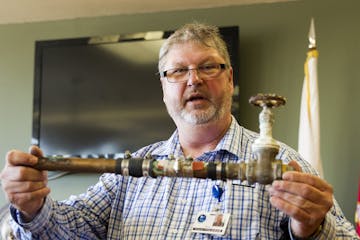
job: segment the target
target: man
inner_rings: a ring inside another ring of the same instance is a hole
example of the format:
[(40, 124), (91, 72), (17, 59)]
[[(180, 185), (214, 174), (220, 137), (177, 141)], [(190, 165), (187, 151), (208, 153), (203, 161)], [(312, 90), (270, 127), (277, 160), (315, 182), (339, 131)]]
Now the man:
[(213, 226), (224, 226), (223, 218), (223, 214), (220, 213), (220, 214), (215, 215), (215, 219), (213, 223)]
[[(86, 193), (61, 202), (52, 200), (49, 194), (46, 173), (30, 168), (42, 154), (40, 148), (32, 147), (29, 154), (14, 150), (7, 154), (7, 162), (1, 174), (3, 188), (12, 205), (11, 210), (14, 232), (18, 238), (29, 239), (261, 239), (291, 239), (312, 237), (318, 239), (356, 239), (353, 226), (346, 221), (339, 208), (333, 200), (332, 187), (317, 176), (315, 172), (296, 152), (282, 143), (278, 156), (286, 163), (290, 163), (297, 171), (284, 173), (282, 181), (275, 181), (269, 189), (262, 185), (256, 184), (251, 186), (235, 181), (215, 181), (207, 179), (159, 177), (155, 179), (143, 177), (137, 178), (105, 173), (96, 185), (89, 188)], [(195, 23), (186, 25), (177, 31), (165, 42), (160, 51), (159, 62), (159, 70), (163, 93), (163, 100), (169, 113), (178, 128), (167, 141), (158, 142), (140, 149), (134, 155), (142, 158), (149, 152), (157, 159), (166, 159), (170, 154), (176, 156), (191, 156), (201, 161), (242, 162), (251, 159), (251, 145), (258, 135), (238, 125), (230, 110), (233, 91), (233, 72), (226, 46), (215, 27)], [(207, 216), (215, 212), (221, 214), (229, 220), (222, 230), (224, 235), (211, 234), (211, 230), (192, 232), (192, 225), (197, 222), (205, 223)], [(225, 192), (214, 197), (211, 190), (216, 185)]]

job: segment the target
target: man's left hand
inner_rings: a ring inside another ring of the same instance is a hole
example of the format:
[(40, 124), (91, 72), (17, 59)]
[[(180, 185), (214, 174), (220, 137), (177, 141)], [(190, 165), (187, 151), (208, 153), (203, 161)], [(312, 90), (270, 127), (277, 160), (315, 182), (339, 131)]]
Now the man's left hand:
[(269, 189), (270, 197), (270, 201), (272, 205), (291, 217), (291, 227), (292, 231), (297, 237), (304, 238), (311, 236), (319, 227), (323, 221), (327, 213), (333, 204), (333, 190), (332, 186), (322, 179), (313, 175), (301, 172), (301, 168), (296, 161), (292, 161), (288, 164), (297, 170), (283, 173), (283, 179), (274, 181), (272, 185)]

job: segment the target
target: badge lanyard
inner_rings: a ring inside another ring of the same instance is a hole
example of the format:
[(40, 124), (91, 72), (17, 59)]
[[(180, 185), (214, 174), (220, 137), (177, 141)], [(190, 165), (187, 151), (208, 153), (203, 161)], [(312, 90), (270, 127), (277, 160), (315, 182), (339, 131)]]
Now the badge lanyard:
[[(230, 205), (230, 196), (232, 184), (232, 181), (227, 181), (225, 189), (223, 181), (218, 181), (212, 186), (211, 193), (213, 198), (217, 200), (216, 204), (210, 212), (202, 211), (198, 213), (194, 223), (191, 227), (191, 231), (197, 233), (216, 235), (225, 235), (227, 227), (229, 224), (230, 217), (229, 208), (231, 206), (226, 206), (222, 212), (221, 210), (221, 206), (225, 198)], [(222, 198), (224, 192), (226, 196)]]
[(230, 197), (232, 185), (232, 181), (231, 180), (227, 180), (226, 183), (226, 192), (225, 190), (223, 184), (224, 186), (224, 182), (222, 181), (219, 183), (214, 184), (212, 187), (212, 196), (218, 201), (216, 206), (214, 207), (213, 211), (220, 211), (221, 207), (221, 202), (222, 202), (221, 198), (225, 191), (226, 197), (223, 199), (228, 199), (228, 201), (230, 201)]

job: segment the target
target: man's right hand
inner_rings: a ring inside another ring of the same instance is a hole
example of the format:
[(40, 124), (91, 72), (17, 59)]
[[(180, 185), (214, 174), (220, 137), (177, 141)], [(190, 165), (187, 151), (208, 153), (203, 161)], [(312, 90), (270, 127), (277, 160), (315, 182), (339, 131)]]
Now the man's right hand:
[(43, 155), (41, 149), (33, 145), (30, 149), (30, 153), (27, 153), (16, 150), (9, 151), (6, 156), (6, 161), (5, 166), (1, 172), (0, 176), (2, 187), (10, 203), (22, 213), (23, 220), (27, 221), (31, 221), (42, 207), (46, 196), (51, 192), (47, 185), (48, 180), (46, 171), (40, 171), (30, 167), (37, 163), (39, 157)]

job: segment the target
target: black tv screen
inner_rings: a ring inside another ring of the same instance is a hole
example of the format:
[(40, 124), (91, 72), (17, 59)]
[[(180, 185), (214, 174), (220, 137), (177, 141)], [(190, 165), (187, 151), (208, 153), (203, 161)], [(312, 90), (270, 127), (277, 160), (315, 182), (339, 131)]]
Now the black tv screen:
[[(167, 139), (176, 128), (169, 116), (162, 100), (161, 85), (157, 74), (158, 53), (161, 45), (172, 31), (162, 31), (122, 35), (56, 40), (37, 41), (35, 47), (35, 72), (32, 144), (40, 146), (46, 155), (102, 155), (112, 153), (120, 153), (127, 150), (134, 151), (153, 142)], [(234, 70), (234, 83), (238, 90), (239, 27), (221, 27), (220, 31), (228, 45)], [(233, 100), (233, 114), (238, 117), (238, 95), (237, 90)]]

